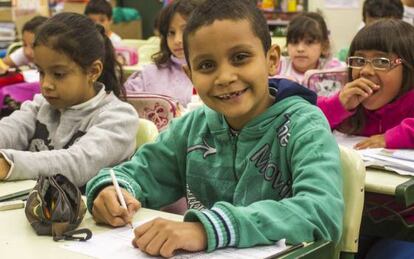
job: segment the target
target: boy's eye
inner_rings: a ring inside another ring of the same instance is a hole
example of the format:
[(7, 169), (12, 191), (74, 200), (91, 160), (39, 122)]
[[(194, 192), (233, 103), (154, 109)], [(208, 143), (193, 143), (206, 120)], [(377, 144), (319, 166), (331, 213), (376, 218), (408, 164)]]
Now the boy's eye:
[(239, 63), (245, 61), (249, 56), (249, 54), (247, 53), (239, 53), (235, 55), (234, 55), (232, 59), (234, 61), (232, 62)]
[(204, 61), (206, 62), (202, 62), (197, 66), (197, 70), (199, 70), (205, 72), (211, 71), (214, 67), (214, 63), (210, 61)]

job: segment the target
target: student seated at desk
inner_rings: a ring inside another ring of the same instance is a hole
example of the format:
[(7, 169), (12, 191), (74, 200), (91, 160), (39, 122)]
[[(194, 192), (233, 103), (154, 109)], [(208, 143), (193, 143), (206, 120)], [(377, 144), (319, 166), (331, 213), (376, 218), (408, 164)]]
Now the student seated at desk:
[(37, 179), (40, 175), (51, 176), (55, 174), (62, 174), (81, 187), (104, 167), (117, 164), (129, 158), (135, 148), (135, 139), (138, 123), (138, 116), (132, 106), (118, 99), (121, 93), (121, 83), (115, 71), (115, 59), (112, 45), (101, 26), (97, 26), (88, 18), (80, 14), (62, 13), (54, 16), (44, 23), (37, 32), (34, 44), (34, 62), (38, 68), (40, 76), (41, 95), (36, 95), (33, 101), (24, 102), (21, 108), (0, 121), (0, 180)]
[(115, 46), (120, 44), (122, 40), (120, 36), (115, 33), (111, 30), (112, 20), (112, 7), (110, 3), (106, 0), (90, 0), (85, 7), (84, 14), (94, 21), (95, 23), (99, 24), (105, 28), (105, 32), (111, 41)]
[(191, 82), (185, 74), (182, 67), (185, 63), (183, 47), (183, 31), (187, 22), (187, 18), (196, 6), (196, 0), (178, 0), (170, 4), (162, 10), (159, 17), (159, 29), (161, 38), (160, 47), (160, 51), (152, 56), (152, 58), (155, 64), (149, 64), (144, 66), (142, 70), (134, 73), (128, 78), (124, 85), (128, 93), (141, 92), (153, 93), (166, 95), (172, 97), (185, 106), (191, 101), (193, 86)]
[(209, 0), (200, 5), (191, 15), (184, 33), (184, 48), (188, 65), (186, 71), (206, 106), (173, 121), (169, 128), (160, 134), (156, 142), (142, 146), (131, 160), (113, 168), (122, 187), (128, 209), (120, 207), (114, 188), (111, 184), (110, 170), (104, 169), (87, 184), (87, 205), (97, 222), (118, 226), (125, 225), (140, 206), (158, 209), (186, 195), (189, 207), (183, 222), (155, 219), (135, 229), (134, 245), (152, 255), (172, 256), (176, 250), (200, 251), (205, 249), (209, 252), (222, 247), (234, 246), (239, 248), (270, 244), (285, 237), (290, 244), (306, 241), (321, 240), (338, 241), (341, 235), (343, 211), (342, 182), (338, 148), (322, 113), (311, 103), (316, 101), (315, 93), (289, 80), (267, 78), (276, 73), (280, 51), (278, 45), (271, 46), (270, 36), (263, 14), (250, 0)]
[(348, 58), (349, 76), (349, 83), (345, 85), (341, 91), (331, 97), (318, 97), (318, 105), (326, 116), (332, 129), (336, 129), (344, 133), (370, 137), (356, 145), (356, 149), (375, 148), (414, 148), (414, 111), (413, 107), (414, 99), (414, 47), (414, 27), (407, 23), (400, 20), (390, 19), (383, 19), (361, 29), (352, 41)]
[(22, 32), (22, 38), (23, 46), (7, 56), (2, 60), (5, 66), (0, 66), (0, 74), (4, 73), (11, 67), (17, 67), (30, 64), (33, 60), (33, 44), (35, 37), (35, 32), (38, 27), (48, 19), (47, 17), (39, 16), (35, 16), (23, 25)]
[(287, 44), (288, 57), (282, 57), (277, 74), (281, 77), (285, 77), (296, 81), (302, 84), (305, 76), (305, 72), (312, 69), (327, 69), (339, 67), (343, 67), (346, 65), (335, 58), (331, 57), (329, 35), (328, 29), (323, 17), (320, 14), (312, 12), (307, 12), (299, 15), (292, 19), (288, 26), (287, 36), (286, 40)]
[[(344, 86), (340, 92), (331, 97), (318, 97), (318, 104), (326, 116), (332, 129), (336, 129), (344, 133), (370, 137), (355, 145), (356, 149), (375, 148), (414, 148), (414, 51), (414, 27), (407, 23), (400, 20), (390, 19), (382, 19), (361, 29), (354, 38), (351, 44), (348, 60), (350, 82)], [(408, 258), (406, 254), (414, 255), (414, 244), (393, 240), (382, 240), (370, 250), (367, 258)], [(367, 239), (363, 237), (361, 240), (360, 259), (367, 250), (364, 244)]]

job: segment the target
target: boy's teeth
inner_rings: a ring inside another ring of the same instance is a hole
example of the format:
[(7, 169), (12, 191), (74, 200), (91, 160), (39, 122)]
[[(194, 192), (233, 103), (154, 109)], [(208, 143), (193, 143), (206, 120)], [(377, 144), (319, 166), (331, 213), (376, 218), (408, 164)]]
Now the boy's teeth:
[(224, 95), (220, 96), (218, 96), (222, 99), (227, 99), (225, 100), (232, 98), (230, 97), (239, 96), (241, 93), (242, 95), (242, 93), (244, 90), (240, 91), (239, 91)]

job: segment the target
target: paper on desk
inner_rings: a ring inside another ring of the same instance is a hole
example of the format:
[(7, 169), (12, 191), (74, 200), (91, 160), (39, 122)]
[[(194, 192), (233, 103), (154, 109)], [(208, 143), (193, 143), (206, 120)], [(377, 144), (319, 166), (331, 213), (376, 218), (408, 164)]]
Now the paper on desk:
[(349, 148), (353, 149), (356, 144), (366, 139), (367, 139), (367, 137), (351, 135), (348, 135), (337, 131), (333, 131), (333, 134), (338, 144), (342, 145)]
[[(69, 250), (97, 258), (120, 258), (124, 259), (151, 258), (155, 258), (142, 252), (138, 249), (133, 247), (131, 242), (134, 236), (133, 231), (128, 227), (114, 229), (100, 234), (95, 235), (89, 240), (85, 242), (68, 242), (62, 245), (63, 247)], [(278, 242), (274, 245), (240, 249), (230, 248), (217, 250), (211, 253), (200, 252), (196, 253), (181, 253), (173, 257), (176, 259), (188, 259), (192, 258), (197, 259), (210, 259), (214, 258), (232, 259), (230, 258), (239, 259), (262, 258), (281, 252), (287, 248), (284, 239)], [(134, 222), (134, 227), (138, 226), (146, 222), (146, 221)]]

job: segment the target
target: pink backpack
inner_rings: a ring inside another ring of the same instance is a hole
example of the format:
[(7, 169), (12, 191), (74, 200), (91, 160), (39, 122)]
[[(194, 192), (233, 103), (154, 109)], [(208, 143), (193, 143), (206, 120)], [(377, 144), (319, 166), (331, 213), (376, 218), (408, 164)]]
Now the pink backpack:
[(137, 50), (131, 47), (121, 46), (115, 46), (115, 51), (117, 59), (122, 65), (128, 65), (126, 66), (136, 65), (138, 62), (138, 54)]
[(40, 92), (40, 85), (38, 82), (32, 83), (23, 82), (21, 83), (13, 84), (5, 86), (0, 89), (0, 116), (3, 117), (8, 115), (12, 113), (13, 111), (18, 110), (23, 102), (29, 100), (33, 100), (34, 95)]
[(165, 95), (146, 93), (136, 93), (132, 94), (127, 94), (127, 101), (135, 108), (138, 113), (140, 118), (148, 119), (153, 122), (157, 127), (159, 131), (166, 129), (169, 123), (172, 119), (181, 115), (183, 108), (179, 102), (170, 97)]
[(332, 69), (310, 70), (306, 71), (304, 78), (303, 85), (317, 93), (317, 95), (322, 96), (328, 96), (340, 90), (348, 81), (348, 68), (334, 68)]

